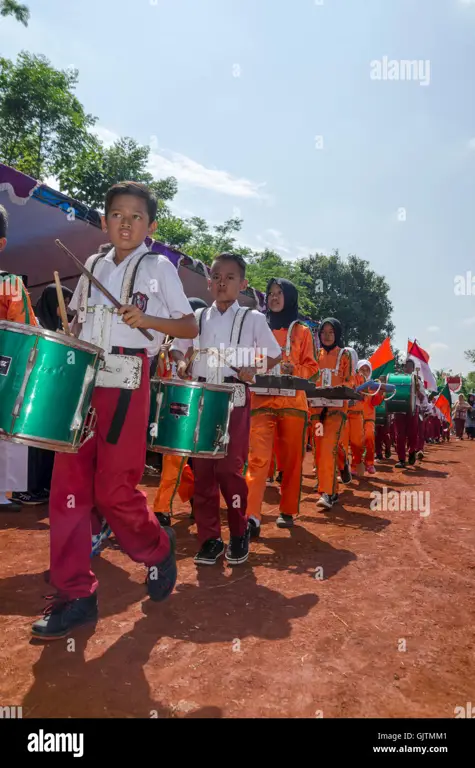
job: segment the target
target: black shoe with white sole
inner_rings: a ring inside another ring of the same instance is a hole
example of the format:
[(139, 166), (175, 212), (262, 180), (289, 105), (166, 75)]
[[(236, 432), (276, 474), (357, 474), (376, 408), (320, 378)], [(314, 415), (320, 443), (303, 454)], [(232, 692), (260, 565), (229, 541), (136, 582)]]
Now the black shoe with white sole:
[(158, 521), (162, 527), (167, 527), (171, 526), (171, 515), (167, 513), (157, 512), (156, 511), (155, 515)]
[(408, 463), (411, 467), (412, 466), (416, 463), (416, 452), (414, 451), (409, 453)]
[(162, 532), (169, 537), (170, 543), (170, 551), (166, 558), (155, 565), (148, 568), (147, 579), (146, 578), (147, 589), (150, 599), (155, 602), (160, 602), (168, 598), (173, 590), (177, 580), (176, 547), (176, 537), (175, 533), (171, 527), (165, 527)]
[(405, 461), (401, 460), (400, 460), (395, 464), (395, 468), (405, 468), (406, 466), (406, 465)]
[(386, 459), (390, 459), (391, 457), (391, 451), (390, 449), (386, 449), (384, 454)]
[(194, 559), (195, 564), (200, 565), (215, 565), (220, 557), (224, 554), (225, 548), (223, 541), (220, 539), (209, 539), (204, 543)]
[(249, 530), (250, 536), (251, 539), (255, 539), (259, 538), (261, 530), (261, 526), (260, 525), (254, 518), (250, 518), (248, 522), (249, 526)]
[(55, 596), (52, 602), (45, 611), (44, 616), (32, 625), (32, 633), (33, 637), (45, 640), (61, 639), (69, 635), (72, 630), (85, 624), (96, 622), (98, 617), (97, 597), (95, 593), (88, 597), (84, 597), (71, 600), (65, 600)]
[(231, 536), (230, 543), (227, 548), (225, 557), (227, 562), (231, 565), (238, 565), (247, 561), (249, 553), (249, 546), (250, 532), (248, 528), (243, 536)]
[(344, 484), (349, 484), (352, 480), (352, 476), (350, 468), (348, 462), (346, 462), (344, 466), (340, 471), (341, 482)]
[(16, 492), (12, 493), (12, 500), (22, 505), (27, 506), (36, 506), (44, 504), (48, 502), (49, 498), (49, 492), (43, 491), (38, 493), (22, 492)]
[(282, 528), (292, 528), (294, 525), (294, 520), (293, 516), (284, 514), (285, 513), (281, 513), (277, 519), (276, 523), (277, 527)]
[(322, 493), (316, 505), (318, 507), (322, 507), (327, 509), (331, 509), (333, 505), (333, 501), (332, 499), (333, 497), (326, 493)]
[(333, 504), (337, 503), (339, 497), (337, 493), (334, 493), (330, 498), (330, 499), (332, 503)]

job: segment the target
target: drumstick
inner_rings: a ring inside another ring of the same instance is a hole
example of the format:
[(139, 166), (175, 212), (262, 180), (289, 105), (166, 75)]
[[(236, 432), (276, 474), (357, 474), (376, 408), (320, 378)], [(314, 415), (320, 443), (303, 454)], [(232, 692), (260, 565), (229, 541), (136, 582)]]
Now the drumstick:
[[(95, 286), (117, 309), (120, 309), (122, 305), (120, 303), (80, 261), (59, 239), (55, 239), (55, 244), (65, 252), (65, 253), (72, 258), (78, 268)], [(141, 328), (137, 328), (148, 340), (153, 341), (154, 339), (153, 335), (148, 330)]]
[(59, 275), (58, 271), (54, 271), (54, 280), (55, 280), (58, 303), (63, 329), (67, 335), (71, 335), (68, 322), (66, 308)]

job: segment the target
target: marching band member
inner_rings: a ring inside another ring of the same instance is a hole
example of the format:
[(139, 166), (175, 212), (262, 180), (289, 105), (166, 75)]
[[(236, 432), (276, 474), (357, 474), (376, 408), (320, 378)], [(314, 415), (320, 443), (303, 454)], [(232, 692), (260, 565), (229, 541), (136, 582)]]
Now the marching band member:
[[(309, 399), (311, 418), (314, 424), (315, 450), (318, 478), (318, 490), (321, 495), (317, 505), (330, 509), (337, 500), (337, 481), (338, 449), (345, 423), (348, 405), (346, 401), (330, 402), (326, 405), (319, 404), (319, 399)], [(319, 335), (321, 347), (317, 356), (320, 372), (311, 379), (316, 381), (316, 386), (327, 386), (350, 385), (354, 374), (351, 349), (342, 347), (342, 331), (340, 322), (333, 318), (325, 318), (320, 326)], [(343, 482), (352, 480), (345, 460), (345, 468), (349, 472), (342, 475)]]
[[(307, 422), (308, 406), (305, 391), (281, 390), (279, 394), (265, 393), (256, 389), (251, 394), (251, 420), (250, 443), (247, 477), (249, 494), (247, 508), (251, 537), (259, 537), (261, 521), (261, 511), (269, 465), (275, 443), (277, 443), (281, 474), (281, 489), (280, 512), (277, 522), (279, 528), (292, 528), (299, 509), (303, 461), (307, 443)], [(268, 323), (282, 352), (283, 360), (273, 373), (296, 376), (307, 379), (318, 372), (312, 335), (308, 326), (298, 321), (298, 292), (294, 284), (285, 279), (273, 278), (268, 282), (267, 289)]]
[[(364, 461), (367, 474), (375, 474), (376, 470), (374, 466), (375, 446), (375, 408), (384, 401), (384, 392), (379, 392), (371, 397), (365, 397), (363, 404), (365, 451)], [(360, 371), (366, 381), (370, 380), (372, 373), (372, 364), (367, 360), (363, 359), (358, 362), (358, 371)]]
[[(343, 478), (345, 475), (345, 465), (349, 452), (349, 445), (351, 448), (351, 475), (356, 476), (363, 475), (365, 466), (363, 462), (363, 456), (365, 448), (364, 421), (363, 401), (350, 401), (348, 405), (347, 418), (343, 429), (342, 438), (339, 445), (339, 456), (338, 465)], [(365, 376), (356, 369), (350, 384), (351, 388), (355, 388), (365, 382)]]
[[(28, 485), (28, 447), (5, 440), (0, 440), (0, 511), (15, 512), (22, 510), (21, 504), (6, 498), (6, 492), (26, 492)], [(20, 277), (0, 270), (0, 319), (23, 324), (38, 325), (33, 311), (28, 293)], [(4, 250), (7, 244), (8, 214), (4, 207), (0, 205), (0, 253)], [(0, 365), (0, 373), (6, 375), (7, 371), (3, 368), (8, 364), (8, 360), (1, 360)]]
[[(252, 383), (258, 368), (253, 363), (262, 352), (264, 368), (273, 368), (281, 359), (281, 350), (270, 329), (263, 314), (258, 311), (238, 306), (239, 293), (245, 290), (248, 284), (245, 278), (246, 263), (240, 255), (222, 252), (213, 262), (210, 273), (209, 288), (214, 301), (211, 307), (197, 312), (199, 335), (194, 345), (198, 357), (193, 361), (192, 378), (216, 384), (229, 383), (234, 385), (234, 407), (230, 418), (228, 451), (224, 459), (194, 458), (193, 465), (195, 479), (194, 502), (193, 506), (200, 548), (194, 560), (197, 565), (214, 565), (224, 553), (225, 548), (221, 535), (220, 508), (220, 490), (227, 504), (230, 541), (225, 557), (229, 565), (239, 565), (249, 558), (249, 528), (247, 518), (248, 490), (244, 473), (249, 450), (250, 414), (250, 394), (248, 384)], [(177, 364), (177, 372), (180, 378), (187, 378), (187, 363), (184, 357)], [(187, 349), (186, 342), (180, 342), (180, 351)], [(265, 466), (265, 473), (269, 466), (269, 456)]]
[[(190, 461), (187, 457), (164, 454), (163, 458), (161, 479), (154, 501), (153, 509), (161, 525), (170, 526), (173, 507), (173, 503), (177, 492), (182, 502), (188, 502), (192, 504), (194, 488), (194, 477)], [(157, 371), (157, 376), (168, 379), (172, 378), (172, 368), (175, 357), (173, 343), (169, 349), (162, 349), (159, 359), (159, 367)], [(207, 303), (199, 298), (190, 298), (189, 302), (194, 313), (200, 308), (207, 309)], [(181, 355), (177, 355), (177, 359), (182, 359)]]
[[(103, 229), (108, 232), (114, 247), (106, 254), (95, 254), (85, 265), (123, 305), (118, 312), (85, 276), (81, 277), (70, 304), (80, 328), (79, 338), (104, 348), (108, 366), (98, 373), (92, 401), (98, 419), (93, 436), (74, 454), (56, 454), (50, 500), (50, 581), (58, 594), (41, 619), (32, 626), (33, 635), (45, 640), (65, 637), (77, 626), (97, 620), (97, 581), (91, 569), (91, 511), (94, 506), (111, 527), (121, 547), (131, 558), (147, 567), (147, 589), (151, 600), (165, 600), (173, 590), (177, 576), (174, 535), (171, 529), (161, 529), (156, 517), (148, 508), (145, 495), (137, 489), (145, 467), (146, 437), (150, 406), (149, 357), (156, 355), (165, 335), (192, 337), (197, 333), (196, 323), (176, 270), (165, 257), (149, 253), (144, 241), (156, 228), (157, 201), (145, 185), (133, 182), (122, 182), (111, 187), (106, 196)], [(154, 341), (146, 340), (138, 329), (151, 329)], [(138, 387), (130, 389), (131, 378)]]
[[(420, 408), (427, 403), (427, 398), (424, 391), (423, 383), (417, 374), (416, 379), (416, 399), (417, 403), (414, 414), (396, 413), (394, 421), (396, 432), (396, 444), (398, 459), (395, 467), (400, 468), (405, 468), (406, 464), (406, 445), (407, 443), (409, 454), (408, 465), (415, 465), (417, 454), (422, 452), (422, 448), (420, 442), (422, 432), (420, 426)], [(409, 358), (405, 362), (403, 371), (407, 375), (414, 375), (415, 365), (413, 360)]]

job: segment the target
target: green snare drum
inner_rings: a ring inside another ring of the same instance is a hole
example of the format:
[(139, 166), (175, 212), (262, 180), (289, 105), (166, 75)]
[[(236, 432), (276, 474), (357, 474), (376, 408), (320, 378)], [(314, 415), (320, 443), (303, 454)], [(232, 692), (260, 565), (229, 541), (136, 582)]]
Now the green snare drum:
[(0, 438), (28, 445), (60, 452), (76, 453), (84, 441), (92, 432), (95, 413), (89, 410), (97, 372), (103, 356), (100, 348), (67, 336), (37, 327), (0, 320)]
[(387, 400), (386, 407), (388, 413), (398, 413), (413, 414), (415, 410), (415, 400), (416, 396), (415, 379), (414, 375), (398, 374), (388, 374), (386, 383), (396, 385), (396, 392), (394, 396)]
[(387, 422), (388, 416), (386, 402), (384, 402), (379, 405), (375, 407), (375, 424), (384, 426)]
[(217, 385), (205, 383), (153, 378), (151, 382), (151, 405), (148, 450), (167, 454), (217, 459), (226, 457), (229, 438), (229, 423), (233, 405), (234, 389), (232, 385)]

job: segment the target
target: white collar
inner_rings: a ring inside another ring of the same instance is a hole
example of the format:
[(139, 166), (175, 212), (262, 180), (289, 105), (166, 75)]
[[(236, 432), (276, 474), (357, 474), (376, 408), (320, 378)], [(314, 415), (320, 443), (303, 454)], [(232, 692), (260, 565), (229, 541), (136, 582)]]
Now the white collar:
[(238, 300), (234, 300), (236, 301), (231, 305), (228, 308), (225, 313), (221, 313), (217, 307), (216, 301), (215, 300), (211, 306), (212, 311), (213, 310), (222, 316), (231, 310), (234, 315), (239, 309), (240, 307)]
[(105, 257), (105, 261), (112, 263), (116, 266), (119, 267), (129, 262), (129, 260), (140, 253), (147, 253), (149, 249), (148, 248), (145, 243), (142, 243), (123, 260), (120, 264), (116, 265), (114, 261), (115, 253), (115, 247), (112, 247)]

